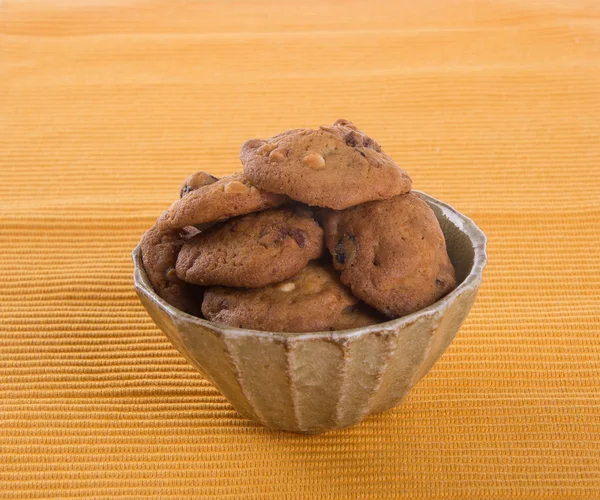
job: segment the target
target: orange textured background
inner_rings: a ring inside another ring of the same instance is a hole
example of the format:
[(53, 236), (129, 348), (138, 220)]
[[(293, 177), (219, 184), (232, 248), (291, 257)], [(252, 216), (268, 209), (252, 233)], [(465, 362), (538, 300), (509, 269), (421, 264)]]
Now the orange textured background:
[[(353, 1), (74, 1), (39, 2), (3, 0), (0, 13), (0, 498), (342, 498), (600, 498), (600, 4), (596, 1)], [(471, 216), (488, 235), (490, 261), (477, 304), (447, 353), (400, 407), (349, 430), (308, 437), (268, 431), (238, 416), (224, 398), (185, 362), (143, 310), (132, 288), (130, 250), (161, 211), (177, 196), (180, 181), (197, 168), (221, 175), (239, 169), (238, 148), (243, 140), (293, 127), (326, 124), (340, 117), (351, 119), (374, 137), (412, 174), (414, 185)]]

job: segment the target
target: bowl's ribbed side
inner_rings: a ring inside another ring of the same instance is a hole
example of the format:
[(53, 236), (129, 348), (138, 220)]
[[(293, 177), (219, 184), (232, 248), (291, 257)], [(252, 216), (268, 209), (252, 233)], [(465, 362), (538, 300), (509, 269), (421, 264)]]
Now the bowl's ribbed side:
[(467, 288), (452, 302), (450, 302), (439, 317), (439, 321), (437, 327), (433, 333), (433, 337), (431, 345), (423, 362), (414, 375), (412, 383), (414, 385), (424, 377), (431, 369), (452, 342), (458, 331), (474, 304), (480, 283), (480, 281), (474, 283), (471, 287)]
[(351, 335), (328, 334), (287, 337), (280, 335), (268, 336), (217, 332), (184, 319), (180, 315), (164, 311), (156, 301), (142, 290), (139, 297), (155, 321), (181, 353), (215, 385), (241, 414), (268, 427), (303, 433), (315, 433), (354, 425), (372, 413), (384, 411), (398, 404), (408, 393), (413, 386), (430, 368), (454, 337), (474, 301), (476, 290), (463, 293), (444, 310), (435, 309), (398, 328), (384, 327)]
[(220, 335), (208, 328), (181, 320), (179, 315), (173, 313), (174, 308), (165, 309), (162, 303), (156, 299), (156, 295), (148, 293), (146, 287), (135, 286), (142, 303), (154, 321), (165, 334), (181, 354), (212, 383), (217, 387), (234, 406), (239, 413), (248, 418), (260, 421), (252, 406), (246, 399), (236, 379), (232, 361)]

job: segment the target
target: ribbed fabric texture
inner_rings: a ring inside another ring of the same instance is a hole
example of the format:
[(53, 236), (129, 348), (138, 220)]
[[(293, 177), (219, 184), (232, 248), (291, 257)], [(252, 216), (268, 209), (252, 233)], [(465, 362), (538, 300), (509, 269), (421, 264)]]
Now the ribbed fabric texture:
[[(0, 13), (0, 498), (183, 498), (292, 499), (407, 498), (411, 499), (600, 498), (600, 5), (595, 1), (379, 1), (210, 1), (100, 2), (3, 0)], [(198, 168), (219, 175), (239, 170), (238, 147), (247, 138), (268, 136), (290, 127), (326, 125), (341, 117), (350, 119), (379, 141), (386, 151), (411, 173), (415, 187), (445, 201), (473, 218), (489, 237), (489, 263), (477, 303), (449, 350), (401, 406), (348, 430), (310, 437), (269, 431), (238, 416), (221, 394), (188, 365), (148, 317), (133, 291), (130, 252), (146, 228), (177, 197), (180, 181)]]

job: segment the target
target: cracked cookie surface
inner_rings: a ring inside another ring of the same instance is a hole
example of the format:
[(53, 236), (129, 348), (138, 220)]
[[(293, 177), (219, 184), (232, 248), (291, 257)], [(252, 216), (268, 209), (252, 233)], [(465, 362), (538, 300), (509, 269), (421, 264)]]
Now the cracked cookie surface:
[(334, 270), (328, 265), (324, 266), (316, 262), (311, 262), (293, 277), (283, 282), (256, 289), (241, 289), (221, 287), (211, 287), (207, 289), (202, 307), (205, 317), (214, 322), (236, 327), (268, 331), (287, 332), (305, 332), (350, 329), (380, 322), (384, 319), (379, 313), (357, 299), (339, 280)]
[(316, 129), (293, 129), (266, 140), (254, 139), (245, 142), (241, 147), (240, 156), (245, 174), (252, 183), (266, 191), (288, 195), (292, 199), (316, 206), (342, 209), (369, 201), (384, 199), (411, 191), (411, 179), (381, 148), (378, 143), (359, 130), (348, 120), (337, 120), (333, 125)]
[[(173, 203), (169, 209), (162, 214), (157, 221), (157, 227), (161, 230), (180, 228), (186, 226), (198, 225), (227, 220), (233, 217), (263, 210), (281, 205), (288, 200), (285, 196), (266, 192), (256, 187), (241, 172), (210, 182), (209, 178), (198, 176), (198, 181), (203, 184), (186, 193), (178, 200)], [(186, 179), (182, 191), (188, 185)]]
[(261, 287), (287, 279), (296, 274), (311, 260), (319, 257), (323, 249), (323, 230), (313, 218), (309, 209), (280, 208), (268, 210), (247, 215), (233, 219), (199, 234), (184, 244), (179, 254), (176, 267), (178, 276), (187, 282), (199, 285), (220, 285), (234, 287)]
[(329, 211), (324, 218), (326, 245), (333, 257), (333, 266), (341, 272), (341, 281), (350, 287), (356, 296), (390, 317), (402, 316), (426, 307), (432, 304), (455, 288), (456, 284), (454, 269), (447, 253), (445, 239), (434, 212), (418, 195), (410, 193), (386, 200), (366, 203), (343, 211)]

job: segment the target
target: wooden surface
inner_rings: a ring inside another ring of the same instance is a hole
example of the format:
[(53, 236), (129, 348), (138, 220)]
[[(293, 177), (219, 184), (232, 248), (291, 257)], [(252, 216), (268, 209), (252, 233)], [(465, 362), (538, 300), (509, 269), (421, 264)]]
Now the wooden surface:
[[(1, 498), (443, 498), (599, 498), (600, 489), (600, 5), (594, 1), (305, 1), (41, 2), (6, 0), (0, 3), (0, 457)], [(192, 370), (145, 313), (132, 289), (130, 252), (145, 229), (177, 195), (180, 182), (197, 168), (219, 175), (238, 170), (240, 142), (293, 127), (327, 124), (341, 117), (351, 119), (381, 143), (386, 151), (411, 173), (415, 187), (445, 201), (473, 218), (489, 236), (489, 263), (477, 304), (449, 350), (402, 406), (352, 429), (313, 437), (271, 432), (239, 417), (216, 390)]]

